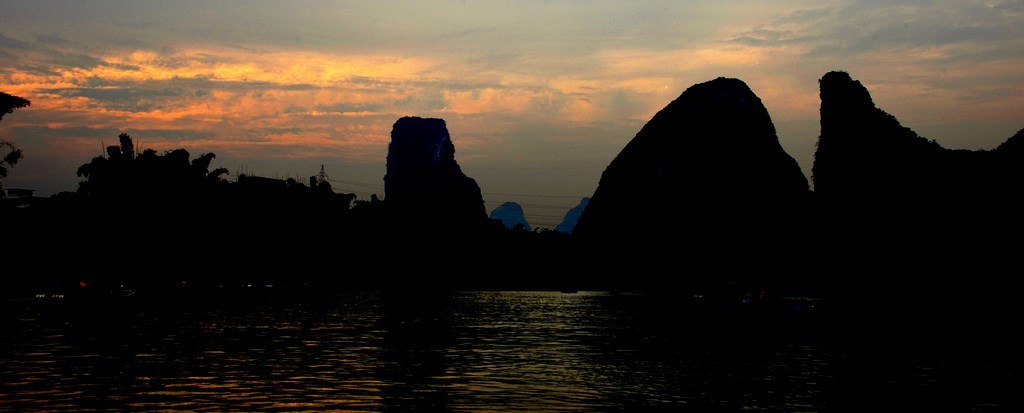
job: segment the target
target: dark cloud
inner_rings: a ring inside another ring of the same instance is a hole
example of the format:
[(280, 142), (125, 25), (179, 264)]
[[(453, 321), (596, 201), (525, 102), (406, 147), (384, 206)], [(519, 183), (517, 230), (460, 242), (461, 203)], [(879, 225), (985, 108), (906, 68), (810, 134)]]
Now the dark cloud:
[(25, 126), (17, 126), (11, 128), (13, 136), (30, 136), (42, 138), (77, 138), (81, 137), (98, 139), (108, 137), (115, 140), (119, 131), (108, 128), (99, 128), (84, 126), (54, 127), (42, 125), (27, 125)]
[[(969, 90), (963, 95), (956, 97), (957, 100), (974, 104), (987, 102), (996, 99), (1011, 98), (1018, 97), (1022, 91), (1020, 88), (1016, 88), (1001, 86), (989, 86), (987, 87), (975, 87)], [(954, 86), (962, 86), (960, 85), (954, 84)]]
[(1016, 12), (1024, 8), (1019, 1), (984, 4), (973, 2), (958, 2), (953, 5), (924, 0), (892, 2), (887, 0), (857, 1), (842, 7), (798, 10), (768, 25), (740, 33), (732, 38), (730, 42), (759, 47), (798, 45), (805, 48), (807, 58), (847, 58), (863, 54), (882, 52), (899, 52), (917, 48), (960, 46), (949, 59), (958, 59), (957, 53), (969, 54), (992, 43), (1008, 49), (1002, 57), (1018, 56), (1022, 48), (1024, 33), (1021, 18), (1024, 14)]
[(87, 138), (97, 140), (97, 154), (101, 153), (102, 142), (109, 144), (116, 144), (118, 133), (128, 133), (137, 139), (137, 142), (141, 142), (141, 148), (148, 147), (146, 142), (157, 141), (161, 142), (166, 141), (176, 142), (181, 141), (192, 141), (207, 138), (201, 133), (183, 129), (153, 129), (137, 128), (130, 130), (122, 130), (110, 128), (102, 128), (83, 126), (55, 127), (40, 125), (12, 127), (12, 133), (16, 136), (32, 136), (38, 139), (70, 139)]
[[(284, 85), (276, 85), (278, 89), (291, 91), (314, 90), (321, 89), (321, 87), (319, 86), (308, 84), (286, 84)], [(273, 89), (275, 84), (268, 84), (264, 87)]]
[(309, 131), (307, 129), (295, 127), (289, 128), (270, 128), (248, 129), (244, 129), (243, 132), (251, 136), (264, 136), (269, 135), (292, 134), (297, 134), (307, 132)]
[(0, 32), (0, 49), (27, 50), (34, 50), (35, 48), (30, 43), (6, 36), (3, 32)]
[(777, 46), (801, 43), (805, 42), (810, 39), (803, 37), (799, 37), (794, 31), (790, 30), (757, 29), (743, 34), (732, 39), (731, 42), (737, 43), (750, 46)]
[(89, 69), (105, 65), (104, 61), (88, 55), (75, 53), (66, 53), (51, 51), (54, 58), (54, 63), (60, 66), (68, 68), (76, 68)]
[(204, 133), (183, 129), (137, 129), (127, 132), (137, 139), (140, 147), (145, 147), (147, 141), (160, 141), (185, 142), (201, 140), (210, 138)]
[(36, 40), (40, 43), (47, 44), (51, 44), (57, 46), (66, 46), (70, 43), (65, 39), (59, 35), (47, 34), (36, 34)]
[(646, 101), (634, 91), (626, 89), (613, 89), (604, 92), (598, 95), (598, 104), (618, 117), (633, 118), (645, 113), (648, 109), (644, 103)]
[(818, 8), (814, 9), (807, 9), (797, 10), (788, 15), (778, 19), (777, 23), (791, 23), (806, 24), (819, 22), (833, 16), (836, 12), (837, 8)]
[(442, 110), (447, 106), (447, 102), (441, 90), (427, 90), (422, 93), (407, 96), (405, 98), (393, 101), (393, 110), (415, 112), (432, 112)]
[(268, 143), (272, 141), (271, 136), (273, 134), (265, 133), (259, 133), (257, 129), (252, 129), (250, 130), (243, 130), (241, 134), (232, 134), (230, 133), (222, 136), (218, 136), (218, 140), (221, 142), (250, 143)]
[(138, 81), (134, 80), (112, 80), (93, 76), (81, 81), (74, 81), (79, 88), (40, 89), (41, 92), (58, 94), (62, 96), (78, 96), (91, 98), (99, 100), (118, 101), (145, 98), (159, 98), (188, 96), (202, 97), (210, 95), (210, 90), (219, 90), (240, 92), (280, 90), (289, 91), (319, 90), (324, 88), (315, 85), (305, 84), (278, 84), (270, 82), (258, 81), (247, 82), (241, 81), (220, 81), (201, 76), (184, 78), (178, 77), (166, 79)]
[(158, 81), (158, 83), (167, 83), (191, 89), (204, 90), (249, 91), (267, 91), (276, 90), (295, 91), (316, 90), (323, 89), (322, 87), (309, 84), (280, 84), (271, 82), (259, 81), (226, 81), (214, 80), (204, 77), (195, 77), (191, 78), (174, 78), (167, 80)]
[(489, 53), (468, 58), (464, 63), (468, 66), (484, 69), (496, 70), (501, 69), (505, 69), (518, 62), (520, 55), (512, 53), (498, 52)]
[(156, 66), (167, 69), (178, 69), (190, 67), (198, 65), (205, 67), (214, 66), (220, 64), (240, 63), (238, 59), (226, 54), (220, 54), (200, 53), (184, 55), (180, 55), (178, 49), (166, 48), (160, 48), (155, 58), (151, 63)]
[[(37, 35), (37, 42), (28, 42), (13, 38), (0, 33), (0, 51), (11, 50), (16, 51), (15, 53), (6, 52), (15, 55), (17, 60), (22, 57), (17, 51), (26, 52), (36, 52), (46, 56), (47, 62), (19, 62), (18, 68), (23, 64), (30, 66), (29, 70), (39, 73), (55, 73), (54, 66), (68, 68), (94, 68), (105, 63), (101, 60), (85, 54), (63, 51), (59, 48), (50, 47), (54, 45), (69, 46), (68, 42), (58, 36), (44, 35)], [(49, 65), (49, 68), (42, 70), (40, 65)]]
[(343, 102), (341, 103), (326, 105), (317, 105), (316, 110), (321, 112), (342, 113), (376, 112), (385, 108), (385, 106), (381, 104), (359, 104)]
[(55, 94), (65, 97), (84, 97), (92, 100), (105, 107), (118, 110), (132, 112), (148, 112), (163, 106), (163, 99), (180, 97), (186, 92), (180, 88), (149, 89), (137, 88), (66, 88), (40, 89), (39, 92)]
[(110, 89), (105, 88), (101, 89), (89, 88), (77, 88), (75, 89), (43, 89), (43, 91), (50, 93), (55, 93), (70, 97), (86, 97), (91, 99), (108, 101), (135, 100), (158, 97), (176, 97), (180, 96), (185, 92), (180, 88), (154, 89), (122, 88)]
[(115, 87), (125, 87), (127, 82), (114, 81), (96, 76), (91, 76), (83, 80), (72, 79), (72, 83), (78, 86), (88, 88)]

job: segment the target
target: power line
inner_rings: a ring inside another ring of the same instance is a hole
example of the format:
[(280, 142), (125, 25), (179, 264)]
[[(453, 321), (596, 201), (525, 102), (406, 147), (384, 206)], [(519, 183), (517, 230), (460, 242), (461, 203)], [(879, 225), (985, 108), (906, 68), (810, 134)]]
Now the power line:
[(566, 166), (556, 167), (512, 167), (490, 166), (462, 166), (466, 169), (472, 169), (495, 170), (502, 169), (525, 170), (529, 170), (533, 169), (540, 170), (560, 170), (583, 169), (602, 169), (607, 167), (605, 166), (584, 166), (570, 167)]
[(567, 208), (563, 205), (554, 205), (542, 204), (520, 203), (516, 203), (524, 208), (543, 208), (558, 209)]
[[(384, 188), (382, 184), (378, 184), (330, 178), (327, 176), (326, 181), (333, 183), (342, 184), (335, 189), (342, 191), (353, 193), (366, 194), (371, 194), (382, 193)], [(564, 199), (570, 199), (579, 200), (589, 196), (577, 195), (559, 195), (537, 194), (503, 193), (485, 192), (480, 193), (486, 196), (501, 196), (531, 198)], [(521, 207), (534, 208), (565, 209), (572, 209), (563, 205), (556, 205), (532, 203), (518, 203)], [(321, 170), (316, 173), (311, 174), (311, 176), (326, 176), (322, 166)], [(248, 174), (252, 172), (243, 166), (244, 173)], [(352, 187), (361, 188), (353, 191)]]
[(484, 195), (507, 196), (527, 197), (548, 198), (578, 199), (581, 199), (588, 196), (559, 195), (537, 195), (523, 194), (501, 193), (483, 193)]
[(344, 184), (348, 185), (357, 186), (373, 189), (383, 189), (383, 185), (377, 184), (373, 184), (356, 182), (343, 180), (333, 179), (329, 179), (330, 182), (335, 182)]
[[(503, 193), (482, 192), (482, 195), (505, 196), (527, 197), (540, 198), (550, 198), (573, 199), (581, 199), (589, 196), (577, 195), (563, 195), (525, 194)], [(331, 178), (329, 181), (348, 185), (380, 190), (383, 190), (383, 184), (373, 184), (369, 183), (335, 179)], [(537, 206), (537, 204), (519, 204), (522, 205), (530, 205)]]

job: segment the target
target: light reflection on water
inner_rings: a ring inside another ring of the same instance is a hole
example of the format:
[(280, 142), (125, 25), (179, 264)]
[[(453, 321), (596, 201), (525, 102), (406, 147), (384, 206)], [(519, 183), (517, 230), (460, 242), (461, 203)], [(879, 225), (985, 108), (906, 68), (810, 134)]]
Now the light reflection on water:
[(257, 296), (203, 297), (187, 302), (122, 301), (110, 305), (10, 303), (1, 325), (4, 340), (0, 362), (0, 410), (263, 411), (620, 411), (657, 408), (694, 411), (823, 411), (835, 381), (830, 371), (831, 355), (824, 346), (816, 313), (803, 310), (765, 310), (683, 305), (668, 297), (613, 295), (607, 293), (507, 292), (477, 292), (408, 294), (361, 292), (320, 293), (300, 292)]

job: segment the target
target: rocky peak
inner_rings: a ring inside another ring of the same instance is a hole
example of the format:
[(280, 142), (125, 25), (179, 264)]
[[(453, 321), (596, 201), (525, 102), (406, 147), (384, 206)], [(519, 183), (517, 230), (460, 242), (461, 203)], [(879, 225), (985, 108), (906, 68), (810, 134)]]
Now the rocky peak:
[(809, 194), (808, 183), (795, 159), (786, 153), (779, 142), (775, 129), (766, 108), (745, 83), (738, 79), (720, 78), (691, 86), (653, 117), (612, 161), (603, 173), (598, 187), (579, 220), (573, 235), (583, 236), (626, 232), (634, 236), (685, 229), (689, 231), (695, 226), (716, 226), (719, 219), (732, 225), (738, 217), (769, 216), (782, 205)]
[(480, 189), (475, 180), (464, 174), (455, 159), (455, 149), (443, 118), (402, 117), (393, 125), (387, 158), (387, 171), (384, 178), (385, 188), (385, 203), (407, 215), (411, 214), (422, 219), (462, 222), (486, 219), (486, 215)]

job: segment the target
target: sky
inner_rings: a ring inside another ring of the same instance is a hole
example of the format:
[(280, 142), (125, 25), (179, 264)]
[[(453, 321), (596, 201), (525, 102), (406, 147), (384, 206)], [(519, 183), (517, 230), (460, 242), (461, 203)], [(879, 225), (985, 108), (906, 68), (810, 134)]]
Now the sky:
[(41, 197), (77, 189), (76, 170), (125, 132), (133, 136), (137, 147), (160, 151), (184, 148), (194, 156), (214, 152), (213, 166), (241, 173), (308, 181), (323, 165), (336, 191), (381, 196), (391, 127), (402, 115), (445, 119), (462, 169), (480, 185), (489, 212), (505, 201), (520, 202), (532, 226), (554, 228), (567, 210), (595, 191), (604, 168), (656, 112), (695, 84), (722, 76), (743, 79), (768, 109), (785, 150), (798, 161), (809, 180), (819, 128), (818, 79), (830, 70), (845, 70), (867, 87), (878, 105), (921, 135), (953, 149), (992, 149), (1024, 126), (1024, 1), (924, 0), (816, 1), (713, 0), (663, 1), (574, 0), (286, 1), (112, 1), (0, 0), (0, 91), (29, 99), (32, 104), (0, 119), (0, 137), (20, 147), (25, 155), (4, 182), (5, 187), (31, 188)]

